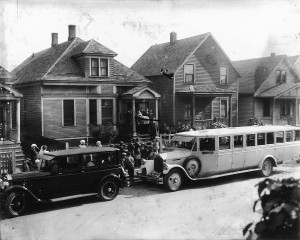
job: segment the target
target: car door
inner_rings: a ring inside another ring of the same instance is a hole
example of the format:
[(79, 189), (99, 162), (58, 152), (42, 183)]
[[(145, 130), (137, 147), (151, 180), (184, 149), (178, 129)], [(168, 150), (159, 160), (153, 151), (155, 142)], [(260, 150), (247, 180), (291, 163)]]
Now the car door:
[(246, 152), (244, 144), (244, 136), (242, 135), (234, 135), (233, 138), (233, 144), (232, 169), (242, 169), (244, 166), (244, 164), (246, 156)]

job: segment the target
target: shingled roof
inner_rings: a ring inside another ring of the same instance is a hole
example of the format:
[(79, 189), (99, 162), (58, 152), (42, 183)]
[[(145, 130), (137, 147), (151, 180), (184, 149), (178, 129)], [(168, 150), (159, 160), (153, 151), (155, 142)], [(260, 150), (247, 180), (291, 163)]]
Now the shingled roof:
[(239, 93), (254, 93), (268, 77), (278, 64), (282, 62), (286, 57), (286, 55), (277, 55), (273, 56), (267, 57), (243, 60), (237, 61), (233, 61), (233, 64), (241, 75), (242, 79), (239, 80)]
[(172, 45), (170, 42), (159, 44), (153, 45), (132, 65), (131, 70), (135, 71), (144, 76), (153, 76), (161, 74), (160, 69), (168, 69), (168, 73), (173, 73), (183, 64), (186, 59), (210, 34), (210, 33), (203, 34), (188, 38), (179, 40), (176, 40)]
[(186, 86), (181, 88), (176, 91), (176, 93), (183, 94), (187, 94), (185, 93), (192, 94), (199, 94), (204, 95), (202, 94), (211, 95), (216, 95), (223, 94), (221, 95), (228, 94), (230, 95), (236, 92), (231, 90), (219, 88), (211, 86), (193, 85), (189, 85), (191, 86)]
[(261, 97), (275, 97), (275, 98), (282, 94), (283, 94), (295, 88), (296, 88), (300, 87), (300, 83), (285, 83), (278, 85), (264, 92), (259, 94), (258, 96)]
[(0, 79), (2, 79), (11, 78), (12, 76), (6, 69), (1, 66), (0, 67)]
[[(85, 78), (84, 71), (75, 57), (84, 54), (95, 54), (116, 56), (117, 54), (94, 40), (84, 41), (77, 37), (69, 41), (57, 45), (36, 53), (34, 53), (11, 72), (17, 79), (18, 84), (23, 83), (46, 80), (67, 81), (94, 81), (95, 83), (100, 82), (107, 82), (107, 79), (99, 78)], [(114, 59), (114, 77), (109, 81), (116, 83), (141, 83), (152, 82), (145, 78)]]

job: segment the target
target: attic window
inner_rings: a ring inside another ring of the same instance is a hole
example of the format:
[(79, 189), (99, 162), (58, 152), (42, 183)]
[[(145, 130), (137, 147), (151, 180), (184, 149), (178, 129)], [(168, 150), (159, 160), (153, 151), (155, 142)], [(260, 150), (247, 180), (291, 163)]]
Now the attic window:
[(185, 66), (184, 64), (184, 70), (185, 80), (184, 78), (185, 83), (194, 83), (194, 65), (190, 64), (186, 64)]
[(228, 74), (227, 67), (225, 66), (220, 66), (220, 85), (227, 85), (228, 83)]
[(278, 84), (287, 82), (286, 81), (286, 71), (284, 70), (277, 70), (276, 73), (276, 83)]
[(108, 59), (102, 58), (91, 58), (91, 63), (90, 76), (94, 77), (103, 76), (108, 76)]

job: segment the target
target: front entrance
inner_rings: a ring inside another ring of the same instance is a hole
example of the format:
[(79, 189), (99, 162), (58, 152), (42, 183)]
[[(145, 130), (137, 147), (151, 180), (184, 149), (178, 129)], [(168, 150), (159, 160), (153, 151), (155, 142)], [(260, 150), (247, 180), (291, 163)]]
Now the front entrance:
[(9, 133), (8, 128), (10, 125), (10, 103), (7, 101), (0, 101), (0, 140), (5, 140), (9, 138)]

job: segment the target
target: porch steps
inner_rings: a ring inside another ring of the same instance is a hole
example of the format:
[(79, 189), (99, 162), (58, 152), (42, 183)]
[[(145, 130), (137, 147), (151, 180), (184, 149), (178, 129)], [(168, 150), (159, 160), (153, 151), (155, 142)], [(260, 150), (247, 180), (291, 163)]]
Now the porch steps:
[(139, 138), (141, 142), (147, 142), (151, 141), (150, 136), (150, 134), (139, 134)]
[(0, 152), (15, 152), (15, 158), (16, 168), (17, 168), (21, 170), (23, 169), (23, 161), (26, 159), (21, 146), (19, 143), (15, 143), (6, 141), (4, 144), (0, 144)]

